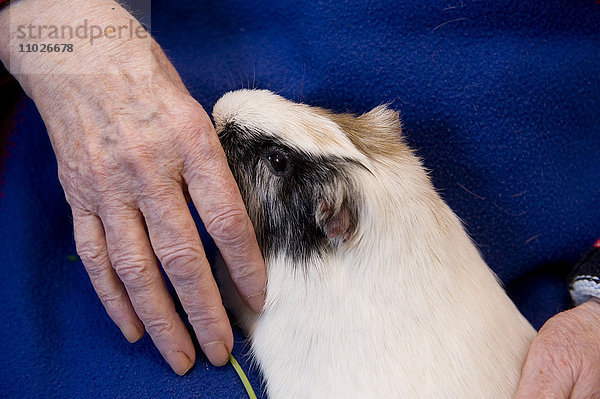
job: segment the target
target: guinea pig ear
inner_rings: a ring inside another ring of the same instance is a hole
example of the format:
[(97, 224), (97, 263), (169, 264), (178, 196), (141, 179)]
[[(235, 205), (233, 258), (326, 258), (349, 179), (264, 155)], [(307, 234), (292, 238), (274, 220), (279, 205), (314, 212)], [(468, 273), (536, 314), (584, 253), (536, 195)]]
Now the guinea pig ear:
[(357, 214), (355, 207), (345, 194), (339, 196), (327, 196), (317, 199), (316, 216), (317, 225), (323, 232), (328, 239), (334, 242), (345, 242), (351, 239), (355, 232), (357, 223)]
[(408, 147), (404, 144), (402, 137), (402, 124), (398, 112), (392, 109), (387, 105), (381, 105), (368, 112), (357, 117), (349, 114), (338, 114), (330, 113), (327, 116), (338, 125), (355, 147), (365, 155), (370, 158), (393, 157), (405, 151), (409, 151)]

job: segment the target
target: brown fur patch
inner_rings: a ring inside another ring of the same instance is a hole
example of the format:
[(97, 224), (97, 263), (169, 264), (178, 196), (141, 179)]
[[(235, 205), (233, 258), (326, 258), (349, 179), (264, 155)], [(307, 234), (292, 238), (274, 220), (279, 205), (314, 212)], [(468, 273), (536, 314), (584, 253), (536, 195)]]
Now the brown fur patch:
[(406, 144), (402, 141), (402, 127), (398, 113), (382, 105), (362, 115), (358, 116), (346, 113), (334, 113), (328, 110), (320, 108), (315, 108), (314, 111), (331, 120), (337, 124), (344, 132), (353, 145), (366, 156), (372, 159), (379, 157), (393, 158), (410, 150)]

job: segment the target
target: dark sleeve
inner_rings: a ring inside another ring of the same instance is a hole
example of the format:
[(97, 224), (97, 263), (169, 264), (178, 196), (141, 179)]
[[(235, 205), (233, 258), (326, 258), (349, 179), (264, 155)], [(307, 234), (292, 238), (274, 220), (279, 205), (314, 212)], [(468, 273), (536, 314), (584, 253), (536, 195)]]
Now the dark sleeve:
[(600, 240), (598, 240), (583, 256), (579, 262), (575, 266), (569, 278), (569, 288), (571, 296), (576, 305), (578, 305), (588, 300), (592, 297), (600, 298)]

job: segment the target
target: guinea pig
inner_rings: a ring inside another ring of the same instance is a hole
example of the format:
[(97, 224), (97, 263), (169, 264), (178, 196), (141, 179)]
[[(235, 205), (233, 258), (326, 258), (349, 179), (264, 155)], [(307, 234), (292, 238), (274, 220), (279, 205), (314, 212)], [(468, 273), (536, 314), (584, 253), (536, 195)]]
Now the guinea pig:
[(241, 90), (225, 94), (214, 106), (213, 116), (220, 140), (252, 221), (267, 267), (266, 305), (259, 315), (252, 313), (241, 300), (223, 266), (217, 272), (226, 304), (248, 335), (252, 353), (263, 374), (269, 399), (341, 398), (458, 398), (495, 399), (512, 398), (518, 385), (521, 369), (535, 332), (503, 290), (458, 219), (435, 190), (420, 160), (404, 141), (398, 113), (383, 105), (357, 117), (293, 102), (264, 90)]

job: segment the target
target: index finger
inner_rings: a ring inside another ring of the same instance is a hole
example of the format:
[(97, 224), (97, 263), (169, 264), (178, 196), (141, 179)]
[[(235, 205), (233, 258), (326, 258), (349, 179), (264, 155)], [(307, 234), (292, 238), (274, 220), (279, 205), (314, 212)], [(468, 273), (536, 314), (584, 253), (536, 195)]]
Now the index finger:
[(214, 129), (207, 116), (207, 122), (198, 129), (198, 141), (189, 147), (183, 171), (183, 176), (188, 186), (188, 191), (205, 226), (221, 253), (241, 297), (250, 308), (256, 312), (261, 310), (265, 300), (266, 272), (264, 261), (256, 239), (255, 232), (246, 210), (237, 185), (229, 168), (224, 152)]

